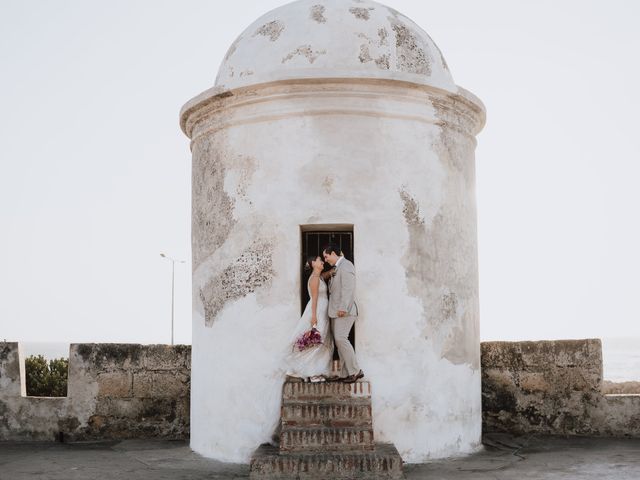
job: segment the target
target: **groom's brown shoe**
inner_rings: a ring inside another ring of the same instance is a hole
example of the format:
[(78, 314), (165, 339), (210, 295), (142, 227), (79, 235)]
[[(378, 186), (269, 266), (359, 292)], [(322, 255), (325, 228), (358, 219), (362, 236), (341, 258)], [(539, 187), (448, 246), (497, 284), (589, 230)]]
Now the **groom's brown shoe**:
[(339, 376), (332, 376), (330, 377), (326, 377), (326, 382), (338, 382), (342, 380)]
[(353, 383), (357, 381), (360, 378), (364, 377), (364, 374), (362, 370), (359, 370), (359, 372), (353, 375), (345, 377), (342, 381), (344, 383)]

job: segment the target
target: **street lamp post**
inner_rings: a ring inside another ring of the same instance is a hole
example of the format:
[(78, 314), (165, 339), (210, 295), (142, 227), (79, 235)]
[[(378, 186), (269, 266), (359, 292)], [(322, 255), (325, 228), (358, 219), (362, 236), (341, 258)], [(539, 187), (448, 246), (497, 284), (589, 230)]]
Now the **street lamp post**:
[(174, 343), (174, 284), (175, 264), (176, 262), (181, 263), (185, 263), (185, 260), (177, 260), (164, 254), (165, 253), (160, 253), (160, 257), (166, 258), (172, 262), (172, 282), (171, 315), (171, 345), (175, 344)]

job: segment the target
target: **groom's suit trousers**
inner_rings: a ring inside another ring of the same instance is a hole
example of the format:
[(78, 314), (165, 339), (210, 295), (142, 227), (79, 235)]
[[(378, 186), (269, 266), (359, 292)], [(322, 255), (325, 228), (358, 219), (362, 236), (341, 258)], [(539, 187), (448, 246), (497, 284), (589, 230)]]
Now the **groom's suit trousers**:
[(357, 362), (354, 349), (348, 338), (349, 333), (357, 317), (355, 316), (344, 316), (346, 317), (331, 318), (331, 326), (333, 333), (335, 342), (340, 358), (342, 366), (339, 376), (344, 377), (358, 373), (360, 369)]

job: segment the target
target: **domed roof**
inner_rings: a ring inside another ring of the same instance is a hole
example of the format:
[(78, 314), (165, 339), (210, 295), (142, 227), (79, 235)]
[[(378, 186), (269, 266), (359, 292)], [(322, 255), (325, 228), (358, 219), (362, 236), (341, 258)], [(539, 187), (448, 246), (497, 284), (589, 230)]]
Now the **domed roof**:
[(442, 88), (453, 92), (457, 90), (442, 54), (429, 35), (411, 20), (391, 8), (369, 0), (299, 0), (268, 12), (248, 27), (229, 48), (216, 77), (216, 87), (224, 90), (261, 83), (289, 79), (338, 78), (376, 78), (402, 80)]

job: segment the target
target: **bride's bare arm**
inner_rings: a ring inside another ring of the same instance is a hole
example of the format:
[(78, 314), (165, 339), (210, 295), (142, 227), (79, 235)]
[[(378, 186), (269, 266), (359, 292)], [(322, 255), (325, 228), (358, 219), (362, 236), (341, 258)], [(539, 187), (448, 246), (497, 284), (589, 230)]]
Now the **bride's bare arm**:
[(311, 326), (313, 327), (317, 325), (317, 306), (319, 287), (319, 277), (313, 276), (310, 281), (310, 288), (312, 303), (312, 313)]
[(322, 278), (326, 281), (328, 281), (335, 271), (335, 268), (333, 268), (325, 272), (321, 273)]

